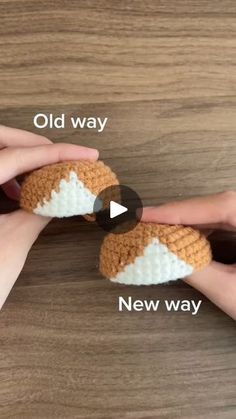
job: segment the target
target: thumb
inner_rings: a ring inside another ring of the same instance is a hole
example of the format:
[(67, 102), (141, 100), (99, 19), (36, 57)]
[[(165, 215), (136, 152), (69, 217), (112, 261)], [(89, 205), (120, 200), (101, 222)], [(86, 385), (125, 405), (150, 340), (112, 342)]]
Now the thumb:
[(213, 261), (210, 265), (203, 270), (195, 273), (184, 281), (201, 292), (203, 294), (222, 310), (230, 316), (236, 321), (236, 267), (232, 265), (226, 265)]
[(171, 202), (157, 207), (147, 207), (143, 209), (142, 217), (142, 221), (157, 222), (159, 223), (197, 225), (201, 224), (204, 225), (209, 225), (221, 223), (235, 224), (232, 221), (235, 216), (236, 206), (236, 194), (233, 190), (228, 192), (220, 193), (215, 195), (192, 198), (182, 201)]

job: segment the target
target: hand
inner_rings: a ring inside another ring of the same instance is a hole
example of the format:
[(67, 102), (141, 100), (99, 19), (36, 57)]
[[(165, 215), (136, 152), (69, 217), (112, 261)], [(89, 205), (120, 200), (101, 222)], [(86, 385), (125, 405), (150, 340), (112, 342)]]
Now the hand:
[[(221, 229), (236, 232), (236, 192), (232, 191), (211, 196), (191, 199), (180, 202), (169, 203), (158, 207), (148, 207), (143, 210), (142, 221), (172, 224), (192, 225), (202, 230)], [(226, 265), (213, 261), (210, 265), (203, 270), (195, 273), (185, 280), (189, 284), (204, 294), (214, 303), (234, 319), (236, 320), (236, 265)]]
[[(97, 150), (70, 144), (53, 144), (46, 138), (21, 130), (0, 126), (0, 184), (7, 196), (13, 199), (18, 199), (20, 194), (20, 187), (15, 178), (18, 175), (38, 168), (48, 164), (56, 163), (60, 161), (86, 159), (95, 160), (99, 157)], [(48, 223), (50, 219), (26, 212), (21, 209), (9, 214), (0, 215), (0, 310), (21, 271), (24, 265), (28, 252), (41, 231)]]

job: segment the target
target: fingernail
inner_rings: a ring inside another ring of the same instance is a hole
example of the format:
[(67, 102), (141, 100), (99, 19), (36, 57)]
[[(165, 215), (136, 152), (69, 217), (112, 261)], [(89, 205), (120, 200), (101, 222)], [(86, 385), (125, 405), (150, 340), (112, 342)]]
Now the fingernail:
[(99, 155), (99, 151), (96, 149), (92, 148), (88, 148), (88, 153), (90, 157), (94, 159), (98, 159)]

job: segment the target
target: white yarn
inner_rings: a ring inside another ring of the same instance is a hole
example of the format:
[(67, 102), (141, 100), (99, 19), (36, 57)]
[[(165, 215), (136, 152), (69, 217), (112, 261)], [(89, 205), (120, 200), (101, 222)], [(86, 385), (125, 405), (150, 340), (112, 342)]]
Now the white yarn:
[(193, 267), (177, 257), (174, 253), (169, 250), (167, 246), (159, 242), (158, 238), (154, 238), (150, 244), (146, 247), (142, 256), (137, 256), (134, 262), (125, 267), (124, 271), (118, 273), (111, 281), (129, 285), (144, 285), (159, 284), (183, 278), (193, 273), (194, 269)]
[[(69, 177), (69, 181), (62, 179), (59, 185), (59, 192), (52, 190), (50, 199), (48, 202), (45, 198), (43, 205), (39, 204), (37, 206), (34, 210), (34, 213), (45, 216), (52, 217), (68, 217), (76, 215), (81, 215), (90, 214), (94, 212), (94, 204), (97, 197), (85, 186), (83, 182), (78, 179), (76, 172), (71, 171)], [(102, 207), (102, 201), (96, 200), (96, 211), (100, 210)]]

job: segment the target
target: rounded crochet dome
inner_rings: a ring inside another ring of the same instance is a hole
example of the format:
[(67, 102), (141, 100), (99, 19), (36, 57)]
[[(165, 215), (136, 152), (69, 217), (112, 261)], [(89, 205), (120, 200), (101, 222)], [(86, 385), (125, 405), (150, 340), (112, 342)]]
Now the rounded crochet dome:
[[(40, 215), (52, 217), (67, 217), (77, 215), (93, 214), (95, 201), (100, 192), (110, 186), (119, 184), (117, 177), (108, 166), (101, 161), (81, 161), (64, 162), (46, 166), (29, 174), (24, 181), (22, 186), (20, 204), (23, 209)], [(105, 202), (96, 202), (98, 211), (107, 205)]]
[(198, 231), (190, 227), (162, 225), (141, 222), (130, 232), (123, 234), (110, 234), (106, 236), (103, 242), (100, 254), (100, 270), (103, 275), (112, 281), (125, 284), (142, 285), (158, 284), (182, 278), (191, 275), (194, 271), (202, 269), (209, 264), (212, 258), (210, 245), (207, 239)]

